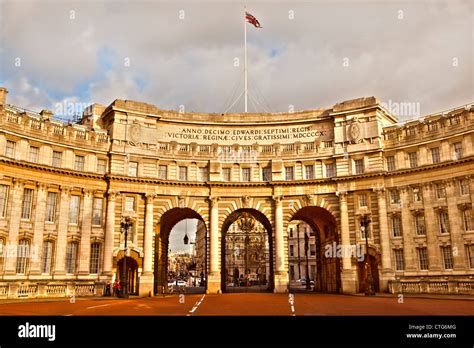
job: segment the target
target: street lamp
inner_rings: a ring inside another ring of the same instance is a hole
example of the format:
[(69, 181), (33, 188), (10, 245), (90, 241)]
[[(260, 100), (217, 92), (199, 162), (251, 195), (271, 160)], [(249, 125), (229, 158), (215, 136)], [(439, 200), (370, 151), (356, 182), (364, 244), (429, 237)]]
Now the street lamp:
[(131, 217), (126, 216), (123, 220), (120, 225), (121, 227), (121, 233), (124, 233), (124, 255), (123, 259), (122, 280), (123, 278), (122, 292), (121, 297), (124, 298), (128, 298), (128, 282), (127, 261), (127, 246), (128, 232), (129, 228), (131, 228), (133, 224), (130, 218)]
[(368, 251), (369, 247), (368, 240), (368, 228), (371, 221), (366, 215), (362, 215), (360, 222), (360, 226), (361, 232), (363, 232), (365, 236), (366, 247), (365, 258), (365, 296), (375, 295), (373, 287), (373, 282), (371, 266), (369, 260), (369, 256)]
[(306, 231), (305, 230), (304, 240), (304, 244), (306, 263), (306, 289), (310, 290), (311, 289), (309, 275), (308, 253), (309, 241), (309, 237)]

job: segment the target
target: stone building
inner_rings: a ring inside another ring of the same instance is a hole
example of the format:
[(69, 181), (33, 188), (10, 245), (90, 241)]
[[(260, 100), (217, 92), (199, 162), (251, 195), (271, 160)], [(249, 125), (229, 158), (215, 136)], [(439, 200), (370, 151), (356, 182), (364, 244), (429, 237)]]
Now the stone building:
[[(316, 291), (351, 293), (360, 291), (365, 277), (363, 262), (350, 253), (337, 253), (336, 249), (350, 249), (366, 243), (360, 227), (361, 216), (369, 216), (368, 255), (378, 291), (405, 292), (472, 293), (474, 270), (474, 234), (472, 222), (474, 135), (474, 109), (472, 104), (401, 124), (373, 97), (345, 101), (329, 108), (289, 113), (257, 114), (225, 114), (183, 113), (160, 109), (152, 105), (128, 100), (116, 100), (107, 106), (95, 104), (88, 108), (79, 124), (64, 124), (55, 120), (50, 111), (32, 112), (7, 103), (7, 89), (1, 88), (0, 94), (0, 297), (13, 298), (101, 294), (104, 283), (120, 276), (121, 261), (125, 256), (134, 294), (146, 295), (162, 291), (166, 286), (168, 239), (172, 227), (184, 218), (200, 219), (206, 229), (207, 293), (224, 291), (226, 236), (229, 227), (246, 212), (260, 222), (268, 234), (270, 268), (269, 287), (274, 292), (287, 292), (289, 282), (288, 227), (292, 221), (304, 221), (315, 231), (316, 269)], [(127, 215), (133, 222), (126, 252), (119, 222)]]
[[(294, 221), (288, 225), (288, 238), (289, 278), (290, 284), (299, 285), (294, 282), (300, 279), (306, 278), (306, 263), (308, 263), (308, 271), (309, 279), (314, 281), (316, 278), (316, 269), (317, 265), (316, 260), (316, 238), (315, 233), (308, 224), (302, 221)], [(308, 235), (308, 243), (307, 252), (305, 249), (305, 235)]]

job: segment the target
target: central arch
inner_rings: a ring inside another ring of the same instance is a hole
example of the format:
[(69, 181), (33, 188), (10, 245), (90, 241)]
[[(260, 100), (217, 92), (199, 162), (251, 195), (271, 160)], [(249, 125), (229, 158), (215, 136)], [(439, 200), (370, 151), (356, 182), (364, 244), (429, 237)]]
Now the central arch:
[(230, 270), (226, 270), (226, 252), (227, 248), (226, 243), (226, 237), (230, 227), (234, 223), (245, 213), (250, 215), (263, 226), (266, 231), (268, 244), (268, 252), (269, 271), (266, 291), (273, 291), (274, 287), (274, 255), (274, 247), (273, 243), (272, 226), (270, 222), (266, 216), (258, 210), (250, 208), (243, 208), (235, 211), (228, 215), (222, 225), (221, 234), (221, 286), (222, 292), (226, 292), (226, 286), (228, 274), (226, 273)]

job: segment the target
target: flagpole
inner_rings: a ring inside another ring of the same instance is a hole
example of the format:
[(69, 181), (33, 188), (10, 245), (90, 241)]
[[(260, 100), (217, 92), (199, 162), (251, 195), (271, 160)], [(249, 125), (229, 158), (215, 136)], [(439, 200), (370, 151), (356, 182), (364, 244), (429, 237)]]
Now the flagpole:
[(244, 7), (244, 112), (247, 113), (248, 109), (248, 103), (247, 105), (248, 95), (248, 89), (247, 70), (247, 32), (246, 27), (247, 29), (246, 21), (247, 23), (246, 14), (246, 7)]

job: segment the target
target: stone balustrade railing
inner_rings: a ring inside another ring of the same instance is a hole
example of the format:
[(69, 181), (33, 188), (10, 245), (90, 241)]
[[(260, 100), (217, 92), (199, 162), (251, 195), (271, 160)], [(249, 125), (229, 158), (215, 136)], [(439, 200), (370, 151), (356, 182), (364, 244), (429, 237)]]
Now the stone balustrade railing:
[(392, 293), (421, 294), (457, 294), (474, 295), (474, 280), (420, 280), (403, 279), (399, 280), (393, 280), (389, 281), (389, 292)]
[(22, 283), (14, 282), (6, 282), (2, 284), (0, 282), (0, 299), (33, 298), (44, 298), (63, 297), (74, 296), (78, 297), (91, 296), (102, 296), (104, 293), (104, 284), (100, 282), (83, 281), (85, 282), (26, 282)]

